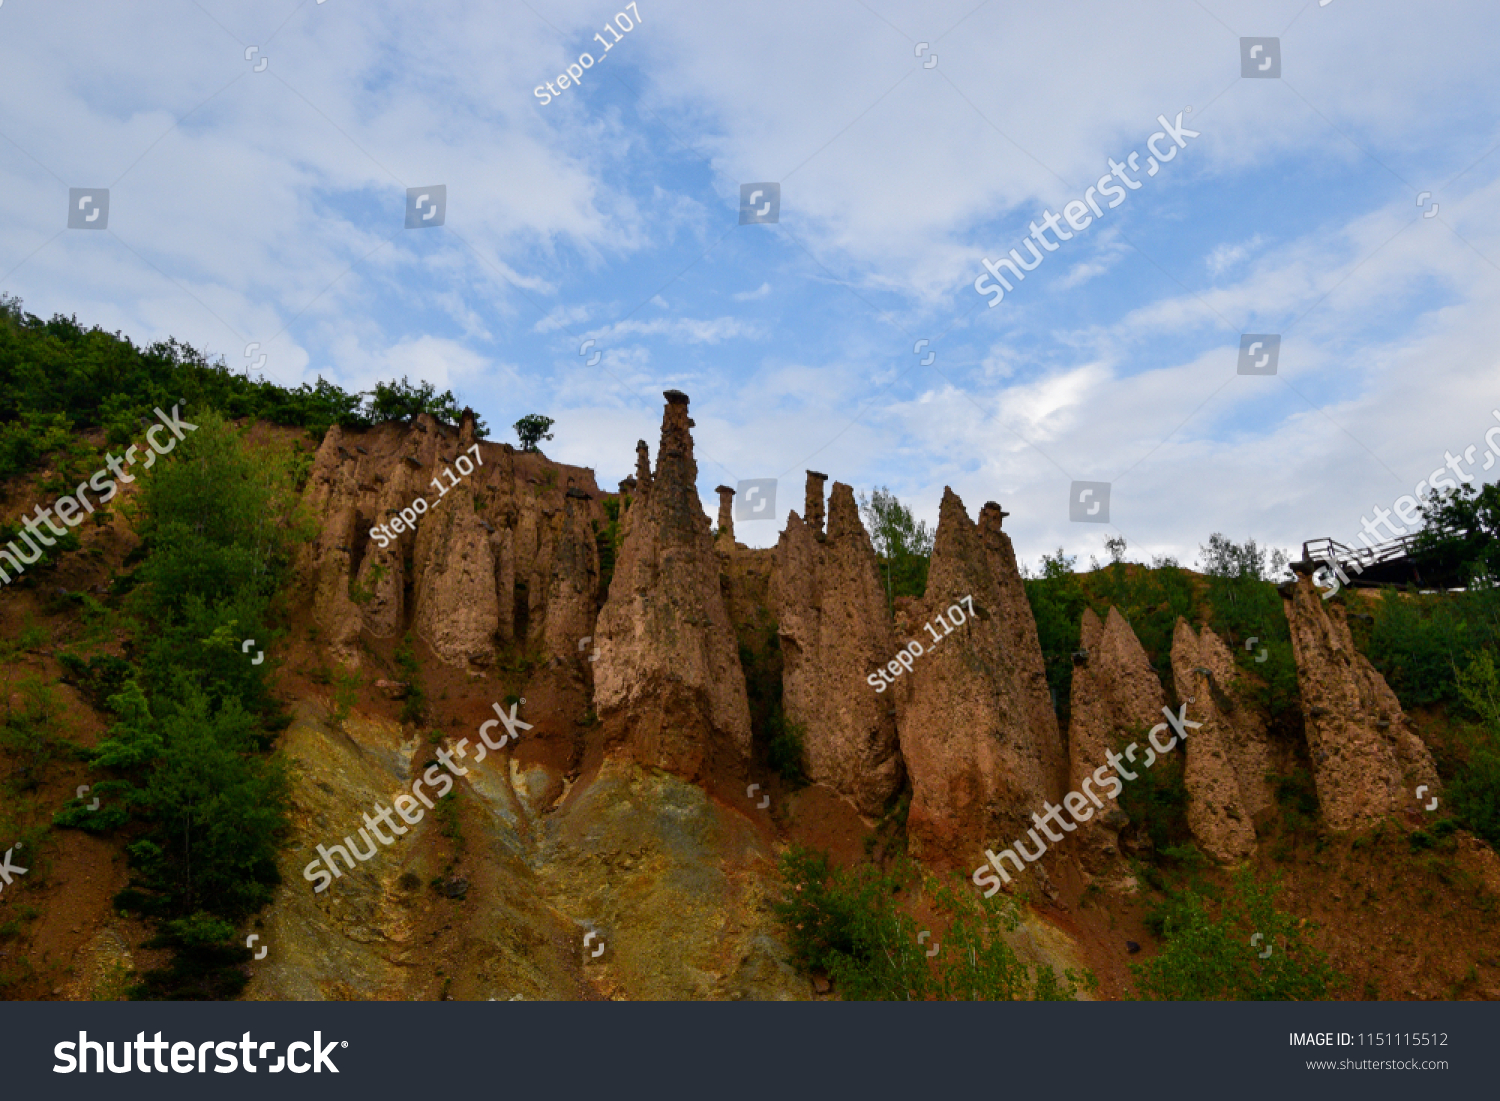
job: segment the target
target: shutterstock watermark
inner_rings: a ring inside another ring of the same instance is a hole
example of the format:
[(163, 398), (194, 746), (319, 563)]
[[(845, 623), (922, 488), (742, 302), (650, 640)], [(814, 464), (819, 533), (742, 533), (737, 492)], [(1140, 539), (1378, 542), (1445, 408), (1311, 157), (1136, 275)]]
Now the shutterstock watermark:
[[(330, 1055), (338, 1048), (349, 1048), (348, 1040), (323, 1043), (321, 1031), (313, 1031), (313, 1040), (288, 1043), (284, 1053), (271, 1064), (269, 1055), (278, 1047), (275, 1041), (256, 1042), (248, 1030), (237, 1040), (195, 1042), (163, 1040), (161, 1031), (155, 1031), (153, 1040), (145, 1040), (145, 1032), (139, 1032), (134, 1040), (120, 1040), (121, 1064), (115, 1062), (115, 1041), (90, 1040), (86, 1031), (79, 1031), (77, 1041), (61, 1041), (54, 1046), (54, 1074), (89, 1073), (91, 1060), (96, 1074), (151, 1073), (202, 1074), (210, 1072), (209, 1057), (217, 1057), (211, 1072), (225, 1074), (237, 1071), (279, 1073), (287, 1069), (293, 1073), (340, 1073)], [(310, 1056), (299, 1061), (299, 1053)], [(257, 1057), (264, 1062), (257, 1068)]]
[[(578, 57), (577, 61), (566, 66), (566, 70), (555, 78), (556, 85), (550, 80), (536, 87), (533, 94), (544, 106), (559, 97), (562, 91), (572, 86), (581, 85), (584, 70), (591, 68), (597, 61), (591, 53), (585, 52)], [(597, 32), (593, 37), (605, 47), (597, 60), (602, 62), (615, 44), (622, 40), (621, 30), (627, 33), (643, 21), (639, 14), (637, 3), (633, 2), (625, 5), (626, 11), (633, 13), (634, 18), (624, 12), (617, 13), (615, 19), (605, 24), (602, 30), (611, 36), (607, 39)]]
[[(56, 546), (56, 540), (44, 533), (38, 525), (44, 524), (56, 536), (64, 536), (68, 530), (52, 521), (53, 513), (69, 527), (75, 527), (96, 509), (85, 492), (86, 487), (99, 495), (99, 504), (105, 504), (117, 494), (118, 486), (110, 474), (128, 484), (136, 479), (124, 470), (136, 461), (137, 445), (130, 445), (122, 459), (106, 452), (106, 466), (78, 485), (73, 494), (64, 496), (48, 507), (36, 506), (32, 517), (20, 519), (25, 530), (19, 538), (33, 553), (28, 557), (12, 539), (0, 552), (0, 559), (7, 561), (18, 577), (26, 566), (36, 563), (46, 547)], [(178, 406), (174, 405), (170, 415), (157, 408), (153, 411), (163, 423), (149, 427), (145, 434), (150, 447), (143, 467), (150, 469), (158, 454), (167, 455), (188, 432), (198, 427), (179, 419)], [(154, 433), (169, 428), (173, 435), (164, 446), (156, 441)], [(0, 566), (0, 583), (9, 584), (12, 577)]]
[[(1022, 241), (1032, 257), (1029, 264), (1014, 247), (997, 261), (983, 259), (985, 270), (972, 284), (981, 295), (992, 295), (989, 308), (997, 306), (1013, 286), (1000, 269), (1005, 266), (1017, 281), (1024, 280), (1026, 272), (1036, 269), (1048, 253), (1056, 252), (1064, 242), (1083, 232), (1104, 212), (1095, 196), (1110, 198), (1106, 209), (1114, 209), (1125, 201), (1126, 191), (1113, 181), (1118, 180), (1131, 190), (1141, 189), (1143, 181), (1132, 177), (1131, 173), (1153, 177), (1187, 145), (1187, 139), (1199, 136), (1199, 132), (1184, 128), (1183, 115), (1192, 111), (1190, 106), (1178, 113), (1174, 124), (1160, 114), (1157, 120), (1163, 129), (1151, 135), (1145, 143), (1150, 153), (1144, 170), (1139, 163), (1140, 151), (1132, 151), (1122, 164), (1109, 159), (1110, 171), (1084, 192), (1083, 200), (1076, 199), (1065, 204), (1060, 215), (1044, 208), (1043, 224), (1030, 223), (1030, 235)], [(1049, 229), (1057, 241), (1047, 239)], [(1064, 219), (1071, 229), (1064, 229), (1061, 224)], [(1038, 252), (1038, 243), (1044, 251)]]
[[(391, 807), (376, 803), (373, 814), (366, 812), (362, 817), (366, 827), (357, 831), (367, 851), (361, 851), (351, 835), (345, 835), (343, 844), (317, 845), (318, 858), (305, 865), (302, 878), (315, 885), (315, 893), (321, 893), (343, 874), (335, 857), (341, 856), (348, 870), (353, 871), (357, 864), (371, 859), (377, 854), (376, 841), (387, 847), (409, 831), (407, 827), (418, 825), (435, 805), (424, 789), (424, 785), (431, 788), (436, 798), (441, 799), (451, 791), (454, 781), (435, 762), (410, 783), (410, 794), (403, 792), (394, 796)], [(518, 741), (522, 730), (532, 729), (532, 725), (516, 718), (517, 705), (513, 703), (508, 714), (497, 704), (491, 705), (499, 718), (486, 721), (478, 730), (482, 740), (476, 760), (483, 761), (490, 749), (499, 750), (512, 738)], [(468, 737), (457, 742), (453, 752), (443, 747), (435, 751), (442, 767), (457, 776), (467, 776), (468, 770), (453, 758), (467, 759)], [(491, 740), (490, 729), (503, 723), (506, 733), (497, 741)], [(381, 831), (382, 825), (391, 830), (391, 837)], [(406, 826), (399, 824), (394, 816), (399, 816)]]
[[(867, 676), (867, 682), (880, 694), (894, 683), (894, 678), (899, 677), (904, 669), (909, 673), (914, 665), (914, 660), (925, 652), (923, 645), (913, 639), (885, 667)], [(932, 636), (933, 648), (952, 632), (954, 626), (959, 626), (966, 622), (967, 617), (963, 609), (956, 604), (947, 607), (948, 620), (939, 612), (934, 618), (944, 629), (943, 635), (938, 635), (929, 621), (924, 627)], [(974, 612), (972, 596), (967, 595), (959, 600), (967, 605), (970, 616)]]
[[(1445, 449), (1445, 461), (1414, 487), (1413, 493), (1396, 498), (1390, 509), (1374, 506), (1374, 520), (1362, 515), (1361, 522), (1364, 529), (1357, 537), (1365, 546), (1362, 553), (1371, 554), (1381, 540), (1385, 539), (1380, 530), (1382, 524), (1390, 534), (1388, 538), (1400, 538), (1420, 528), (1422, 521), (1418, 506), (1425, 491), (1457, 490), (1460, 483), (1469, 484), (1475, 481), (1474, 476), (1464, 465), (1475, 466), (1479, 444), (1469, 446), (1458, 456)], [(1330, 555), (1324, 557), (1325, 575), (1331, 586), (1322, 594), (1324, 600), (1331, 599), (1350, 579), (1344, 571), (1348, 567), (1357, 574), (1363, 572), (1364, 566), (1357, 557), (1341, 563)], [(1498, 423), (1487, 431), (1484, 438), (1485, 454), (1482, 470), (1489, 471), (1500, 457), (1500, 409), (1492, 409), (1492, 415)], [(1458, 482), (1448, 475), (1450, 471), (1458, 476)], [(1403, 524), (1393, 522), (1393, 516)]]
[[(414, 531), (419, 517), (427, 512), (429, 506), (425, 497), (418, 497), (407, 507), (399, 511), (395, 519), (391, 519), (389, 530), (384, 524), (372, 526), (370, 534), (382, 549), (389, 546), (400, 533), (409, 530)], [(433, 479), (430, 484), (437, 488), (439, 499), (451, 488), (456, 487), (461, 479), (454, 476), (451, 468), (445, 466), (438, 477)], [(475, 466), (466, 455), (459, 455), (454, 462), (462, 476), (466, 477), (474, 471)], [(479, 466), (483, 465), (477, 442), (466, 450), (472, 452)], [(445, 486), (440, 479), (445, 474), (451, 482), (451, 486)]]
[(13, 882), (13, 876), (20, 876), (25, 874), (30, 870), (12, 863), (12, 858), (17, 848), (23, 847), (21, 842), (17, 842), (4, 853), (3, 863), (0, 863), (0, 880), (3, 880), (3, 885), (0, 885), (0, 892), (3, 892), (5, 886), (10, 886)]
[[(987, 849), (985, 853), (988, 863), (975, 869), (970, 879), (977, 886), (985, 889), (985, 898), (991, 897), (1012, 880), (1003, 863), (1008, 858), (1017, 873), (1024, 871), (1026, 864), (1037, 861), (1047, 850), (1047, 844), (1037, 835), (1037, 828), (1053, 843), (1060, 842), (1081, 823), (1089, 820), (1104, 804), (1092, 785), (1100, 785), (1105, 797), (1114, 800), (1124, 791), (1124, 780), (1134, 780), (1140, 775), (1123, 767), (1128, 763), (1135, 764), (1138, 745), (1132, 741), (1122, 754), (1106, 750), (1107, 762), (1082, 781), (1082, 792), (1070, 791), (1063, 798), (1061, 807), (1044, 801), (1045, 814), (1031, 814), (1036, 827), (1027, 831), (1036, 852), (1028, 851), (1023, 839), (1018, 839), (997, 854)], [(1150, 743), (1143, 764), (1148, 768), (1177, 745), (1179, 738), (1186, 742), (1188, 729), (1198, 729), (1202, 724), (1186, 718), (1186, 704), (1182, 704), (1176, 714), (1164, 706), (1162, 710), (1168, 721), (1154, 726), (1147, 735)], [(1158, 734), (1170, 728), (1177, 732), (1164, 744), (1158, 740)], [(1049, 828), (1048, 822), (1060, 826), (1065, 833), (1058, 833)], [(1076, 821), (1070, 822), (1062, 816), (1064, 809)]]

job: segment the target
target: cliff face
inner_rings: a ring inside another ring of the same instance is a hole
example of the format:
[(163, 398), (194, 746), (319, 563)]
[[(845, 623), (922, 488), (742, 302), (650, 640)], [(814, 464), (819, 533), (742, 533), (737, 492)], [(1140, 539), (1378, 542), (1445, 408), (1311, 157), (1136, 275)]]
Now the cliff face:
[[(487, 1000), (647, 999), (780, 1000), (810, 997), (807, 980), (791, 971), (765, 898), (775, 890), (774, 851), (752, 821), (676, 777), (650, 773), (628, 760), (610, 760), (574, 798), (554, 807), (547, 795), (563, 778), (545, 764), (498, 752), (477, 763), (471, 745), (453, 790), (456, 836), (429, 814), (386, 847), (359, 833), (373, 808), (391, 803), (434, 758), (435, 750), (456, 751), (454, 737), (437, 748), (393, 722), (361, 716), (335, 731), (305, 704), (284, 738), (283, 750), (301, 763), (293, 785), (292, 839), (281, 865), (282, 883), (258, 930), (274, 950), (254, 971), (246, 999)], [(318, 893), (302, 873), (309, 861), (338, 845), (353, 846), (360, 859)], [(596, 959), (584, 937), (591, 930), (607, 945)]]
[(490, 442), (475, 442), (470, 414), (455, 431), (424, 414), (408, 426), (392, 422), (362, 432), (334, 427), (326, 436), (314, 462), (303, 500), (313, 514), (325, 517), (320, 538), (303, 549), (300, 569), (316, 620), (340, 660), (357, 663), (360, 630), (385, 639), (411, 626), (441, 660), (456, 666), (487, 667), (498, 644), (541, 645), (560, 653), (591, 630), (600, 566), (590, 523), (605, 520), (591, 472)]
[[(1042, 660), (1036, 641), (1028, 605), (1023, 610), (1029, 633), (997, 570), (1009, 545), (990, 547), (951, 488), (944, 491), (925, 597), (915, 605), (906, 637), (918, 640), (924, 648), (913, 673), (898, 679), (896, 695), (900, 746), (914, 789), (907, 825), (915, 852), (926, 858), (952, 859), (996, 838), (1013, 836), (1017, 822), (1030, 823), (1029, 814), (1062, 794), (1062, 754), (1044, 683), (1039, 685), (1029, 674)], [(964, 619), (945, 636), (937, 615), (952, 623)]]
[(1271, 809), (1275, 799), (1267, 774), (1277, 766), (1262, 717), (1234, 687), (1238, 676), (1233, 653), (1207, 625), (1197, 635), (1183, 618), (1175, 626), (1171, 656), (1176, 695), (1189, 706), (1189, 716), (1203, 725), (1187, 739), (1185, 781), (1188, 799), (1187, 818), (1194, 836), (1207, 853), (1221, 863), (1236, 863), (1254, 856), (1256, 845), (1255, 817)]
[(720, 584), (720, 569), (705, 513), (698, 498), (687, 395), (668, 390), (656, 470), (651, 476), (637, 475), (638, 493), (630, 509), (608, 596), (595, 627), (595, 704), (609, 744), (621, 746), (637, 761), (692, 779), (699, 778), (716, 752), (741, 761), (750, 753), (750, 726), (745, 680)]
[(1396, 696), (1367, 659), (1355, 649), (1342, 607), (1324, 603), (1309, 574), (1300, 572), (1284, 605), (1291, 630), (1308, 742), (1323, 819), (1334, 829), (1350, 829), (1416, 805), (1415, 787), (1424, 784), (1434, 793), (1439, 786), (1432, 758), (1422, 741), (1411, 731)]
[[(783, 660), (783, 703), (786, 719), (803, 726), (808, 776), (849, 798), (864, 815), (877, 815), (902, 782), (902, 770), (892, 701), (865, 682), (870, 670), (889, 661), (896, 649), (871, 541), (861, 522), (851, 486), (834, 482), (829, 503), (827, 536), (793, 511), (777, 545), (771, 577), (771, 605), (778, 624)], [(816, 518), (822, 519), (821, 476), (809, 473), (808, 492), (818, 494)]]

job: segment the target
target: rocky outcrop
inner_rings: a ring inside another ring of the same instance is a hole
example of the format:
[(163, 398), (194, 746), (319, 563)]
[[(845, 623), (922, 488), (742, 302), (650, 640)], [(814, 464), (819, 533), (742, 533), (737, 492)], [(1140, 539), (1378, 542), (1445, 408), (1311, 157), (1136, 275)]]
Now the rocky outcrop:
[(1439, 788), (1435, 768), (1425, 744), (1411, 731), (1395, 694), (1366, 658), (1355, 649), (1342, 606), (1325, 604), (1309, 573), (1295, 566), (1297, 577), (1284, 604), (1291, 631), (1308, 744), (1322, 816), (1332, 829), (1352, 829), (1415, 805), (1415, 787), (1424, 784), (1433, 792)]
[(1151, 727), (1162, 721), (1165, 700), (1160, 681), (1131, 626), (1115, 607), (1111, 607), (1103, 624), (1091, 608), (1084, 609), (1081, 627), (1080, 650), (1074, 657), (1069, 736), (1070, 774), (1074, 790), (1080, 789), (1083, 777), (1091, 774), (1106, 761), (1106, 752), (1115, 749), (1121, 741), (1142, 741)]
[[(1010, 542), (999, 534), (997, 514), (983, 536), (951, 489), (944, 489), (926, 593), (907, 622), (907, 635), (923, 648), (912, 672), (899, 678), (895, 687), (900, 747), (913, 786), (908, 828), (914, 851), (925, 859), (943, 861), (969, 855), (977, 845), (1012, 835), (1045, 800), (1058, 801), (1063, 778), (1062, 751), (1046, 688), (1030, 675), (1041, 662), (1040, 651), (1026, 652), (1036, 643), (1029, 605), (1016, 606), (1006, 561)], [(950, 634), (943, 634), (937, 615), (954, 625)]]
[(1175, 626), (1171, 657), (1176, 697), (1188, 705), (1188, 718), (1203, 724), (1187, 738), (1185, 776), (1188, 824), (1197, 842), (1215, 861), (1235, 864), (1254, 856), (1256, 845), (1255, 817), (1271, 809), (1275, 797), (1267, 776), (1276, 764), (1262, 714), (1242, 697), (1233, 653), (1207, 625), (1198, 634), (1180, 617)]
[[(850, 799), (863, 815), (877, 815), (903, 778), (891, 698), (877, 692), (865, 682), (870, 670), (889, 661), (896, 648), (873, 548), (860, 519), (851, 486), (835, 482), (829, 504), (826, 537), (793, 511), (777, 545), (771, 580), (771, 606), (779, 628), (783, 664), (783, 706), (787, 720), (802, 726), (808, 776)], [(808, 494), (821, 493), (821, 476), (808, 475)]]
[(733, 516), (733, 498), (736, 491), (733, 487), (721, 485), (715, 488), (719, 496), (719, 509), (716, 539), (721, 540), (727, 539), (732, 545), (734, 539)]
[(824, 507), (826, 474), (808, 470), (806, 474), (804, 515), (805, 513), (805, 525), (815, 533), (823, 533), (825, 516)]
[(459, 666), (487, 666), (498, 644), (542, 645), (557, 653), (591, 631), (600, 571), (592, 526), (605, 520), (591, 472), (490, 442), (475, 442), (472, 415), (466, 411), (456, 430), (423, 413), (409, 425), (392, 421), (361, 432), (335, 427), (328, 432), (314, 462), (303, 499), (312, 513), (326, 518), (317, 540), (303, 549), (300, 569), (314, 616), (337, 657), (358, 662), (357, 640), (362, 630), (383, 639), (413, 628), (441, 660)]
[(1034, 615), (1024, 587), (1012, 542), (1002, 529), (1004, 517), (1008, 515), (997, 502), (986, 502), (979, 514), (978, 530), (999, 596), (999, 624), (1003, 651), (1008, 657), (1027, 711), (1027, 726), (1040, 732), (1042, 745), (1056, 748), (1056, 757), (1045, 766), (1055, 772), (1061, 769), (1063, 751)]
[[(770, 910), (779, 880), (771, 841), (749, 818), (675, 777), (642, 769), (629, 760), (611, 760), (559, 802), (568, 780), (560, 769), (501, 753), (476, 762), (471, 728), (435, 747), (391, 722), (355, 714), (336, 732), (303, 702), (279, 747), (299, 764), (292, 777), (292, 812), (275, 900), (254, 926), (274, 949), (252, 973), (245, 1000), (492, 1000), (653, 999), (780, 1000), (812, 997), (809, 981), (788, 966), (783, 930)], [(460, 734), (470, 745), (462, 776), (452, 776), (451, 807), (464, 842), (429, 814), (384, 845), (359, 830), (429, 768), (437, 768), (436, 750), (453, 754)], [(304, 869), (347, 836), (358, 857), (319, 893)], [(118, 990), (83, 987), (77, 996), (118, 997)], [(592, 930), (607, 947), (596, 959), (586, 948)]]
[(668, 390), (656, 470), (637, 470), (637, 484), (651, 488), (632, 503), (606, 602), (593, 632), (599, 655), (594, 668), (596, 709), (610, 746), (621, 747), (638, 762), (696, 780), (718, 754), (739, 761), (750, 755), (750, 726), (744, 675), (721, 590), (719, 563), (696, 487), (697, 474), (686, 394)]
[[(1080, 649), (1074, 656), (1068, 742), (1070, 789), (1083, 791), (1083, 780), (1107, 763), (1107, 754), (1124, 742), (1138, 741), (1144, 751), (1149, 730), (1163, 720), (1164, 694), (1158, 677), (1132, 628), (1116, 607), (1111, 607), (1103, 624), (1091, 608), (1084, 608), (1081, 626)], [(1079, 828), (1084, 861), (1090, 864), (1118, 853), (1118, 833), (1129, 821), (1116, 803), (1109, 803), (1107, 810)]]

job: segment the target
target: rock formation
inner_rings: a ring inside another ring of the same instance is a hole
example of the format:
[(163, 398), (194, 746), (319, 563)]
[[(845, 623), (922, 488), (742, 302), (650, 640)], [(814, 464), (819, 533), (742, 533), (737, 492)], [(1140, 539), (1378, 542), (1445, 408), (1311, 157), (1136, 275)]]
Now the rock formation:
[(997, 502), (986, 502), (979, 514), (978, 530), (999, 594), (999, 623), (1003, 652), (1008, 655), (1024, 696), (1028, 701), (1030, 718), (1045, 747), (1056, 747), (1056, 756), (1045, 765), (1049, 770), (1062, 771), (1063, 751), (1035, 621), (1010, 538), (1002, 531), (1003, 519), (1008, 515)]
[(651, 487), (632, 502), (608, 597), (593, 632), (599, 656), (594, 668), (596, 709), (610, 745), (621, 746), (640, 763), (667, 770), (691, 780), (701, 777), (716, 752), (741, 760), (750, 754), (750, 728), (745, 679), (720, 586), (720, 566), (696, 487), (697, 474), (686, 394), (669, 390), (654, 476), (643, 460), (636, 474), (638, 485)]
[(1284, 605), (1290, 626), (1308, 742), (1321, 811), (1326, 824), (1335, 829), (1354, 828), (1415, 805), (1415, 787), (1424, 784), (1434, 793), (1438, 787), (1435, 768), (1425, 744), (1410, 729), (1395, 694), (1365, 657), (1355, 649), (1342, 606), (1325, 604), (1312, 582), (1311, 573), (1300, 570)]
[(826, 474), (808, 470), (805, 489), (805, 525), (818, 535), (824, 531), (824, 485), (827, 478)]
[[(487, 665), (497, 643), (541, 643), (562, 650), (591, 630), (600, 567), (591, 527), (604, 519), (591, 471), (550, 462), (544, 455), (517, 453), (507, 445), (479, 441), (476, 461), (472, 414), (466, 411), (457, 430), (422, 413), (410, 426), (391, 421), (361, 432), (335, 427), (328, 432), (315, 460), (303, 498), (313, 514), (326, 517), (319, 539), (303, 549), (301, 566), (315, 618), (341, 660), (358, 661), (357, 639), (362, 630), (384, 639), (413, 628), (442, 660), (457, 665)], [(418, 518), (398, 533), (392, 526), (405, 509)]]
[(1159, 679), (1132, 628), (1115, 607), (1111, 607), (1103, 624), (1091, 608), (1084, 609), (1081, 627), (1080, 650), (1075, 656), (1072, 682), (1069, 739), (1070, 776), (1074, 790), (1080, 787), (1083, 776), (1090, 775), (1106, 760), (1106, 751), (1115, 749), (1120, 741), (1143, 741), (1149, 729), (1163, 720), (1164, 695)]
[[(1107, 762), (1106, 754), (1123, 742), (1137, 741), (1145, 751), (1148, 731), (1163, 720), (1164, 696), (1160, 681), (1131, 626), (1115, 607), (1111, 607), (1103, 624), (1090, 607), (1083, 611), (1079, 652), (1075, 654), (1071, 693), (1071, 714), (1068, 740), (1070, 789), (1082, 791), (1082, 781)], [(1117, 832), (1129, 822), (1117, 804), (1107, 804), (1109, 809), (1081, 827), (1086, 862), (1099, 855), (1110, 856), (1117, 852)]]
[[(1061, 747), (1047, 689), (1030, 675), (1040, 663), (1029, 607), (1005, 595), (1013, 566), (1005, 566), (1009, 543), (998, 531), (998, 511), (983, 537), (952, 490), (945, 487), (925, 597), (915, 605), (907, 636), (922, 646), (913, 671), (897, 680), (899, 745), (912, 782), (913, 797), (907, 824), (915, 853), (928, 860), (967, 858), (980, 845), (1015, 834), (1018, 822), (1031, 826), (1029, 814), (1060, 798), (1063, 775)], [(944, 635), (937, 615), (954, 626)]]
[(720, 497), (717, 531), (717, 538), (722, 539), (726, 538), (732, 543), (734, 538), (733, 517), (733, 498), (735, 494), (735, 488), (721, 485), (715, 488)]
[(1203, 724), (1187, 738), (1185, 778), (1188, 824), (1196, 840), (1212, 858), (1222, 863), (1238, 863), (1254, 855), (1256, 844), (1255, 817), (1271, 809), (1275, 797), (1267, 775), (1276, 765), (1262, 715), (1242, 697), (1235, 683), (1239, 675), (1233, 653), (1207, 625), (1197, 635), (1184, 618), (1177, 619), (1170, 656), (1177, 698), (1188, 705), (1188, 718)]
[[(865, 680), (871, 670), (888, 662), (896, 649), (873, 547), (860, 519), (851, 486), (835, 482), (829, 504), (826, 536), (821, 541), (816, 527), (792, 513), (776, 547), (771, 582), (771, 607), (779, 627), (783, 664), (783, 707), (787, 720), (802, 726), (809, 777), (849, 798), (864, 815), (878, 815), (902, 779), (894, 710), (888, 694), (878, 694)], [(822, 476), (808, 472), (808, 507), (817, 493), (817, 514), (822, 515)]]

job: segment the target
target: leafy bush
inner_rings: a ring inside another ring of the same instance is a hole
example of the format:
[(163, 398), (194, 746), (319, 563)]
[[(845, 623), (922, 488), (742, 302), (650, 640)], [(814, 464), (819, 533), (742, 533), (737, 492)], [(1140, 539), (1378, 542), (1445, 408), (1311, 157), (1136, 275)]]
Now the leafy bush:
[(59, 662), (67, 672), (71, 682), (85, 694), (95, 706), (101, 706), (112, 696), (120, 692), (134, 669), (129, 662), (111, 655), (97, 655), (85, 660), (73, 653), (60, 653), (58, 657)]
[(1457, 676), (1456, 687), (1467, 706), (1482, 719), (1483, 726), (1471, 737), (1466, 760), (1457, 770), (1448, 788), (1447, 797), (1449, 808), (1466, 827), (1489, 842), (1493, 846), (1500, 847), (1500, 674), (1489, 652), (1481, 652)]
[(1119, 806), (1130, 820), (1129, 828), (1136, 836), (1148, 838), (1155, 853), (1190, 843), (1192, 835), (1187, 823), (1187, 797), (1185, 785), (1185, 750), (1179, 745), (1167, 754), (1158, 754), (1155, 765), (1145, 767), (1143, 750), (1148, 743), (1142, 733), (1134, 737), (1123, 737), (1115, 751), (1122, 753), (1129, 742), (1134, 741), (1138, 744), (1136, 763), (1124, 766), (1138, 777), (1126, 782), (1118, 800)]
[(1496, 615), (1500, 608), (1495, 591), (1433, 594), (1405, 594), (1388, 589), (1375, 609), (1374, 623), (1368, 633), (1367, 654), (1374, 665), (1380, 670), (1405, 707), (1460, 702), (1456, 671), (1465, 667), (1479, 651), (1497, 644)]
[[(393, 420), (409, 421), (424, 413), (446, 423), (457, 424), (463, 415), (451, 391), (436, 394), (434, 385), (424, 381), (413, 387), (404, 375), (400, 382), (376, 383), (366, 416), (374, 422)], [(487, 429), (480, 418), (476, 417), (474, 429), (477, 437), (482, 439), (487, 433)]]
[(157, 936), (146, 942), (146, 947), (175, 949), (168, 967), (147, 971), (140, 983), (129, 991), (131, 998), (158, 1000), (221, 1000), (237, 997), (249, 980), (240, 967), (254, 957), (253, 953), (238, 942), (233, 926), (206, 913), (199, 912), (186, 917), (166, 922)]
[[(786, 893), (773, 909), (786, 928), (793, 957), (803, 969), (825, 971), (837, 984), (842, 997), (852, 1000), (1068, 1000), (1077, 995), (1076, 983), (1093, 981), (1067, 972), (1061, 981), (1050, 968), (1027, 968), (1004, 940), (1020, 923), (1014, 903), (1004, 895), (987, 901), (970, 890), (939, 885), (930, 876), (919, 882), (910, 867), (890, 876), (867, 864), (845, 871), (831, 869), (827, 855), (795, 846), (780, 859)], [(935, 913), (945, 925), (939, 956), (929, 960), (916, 923), (897, 906), (896, 893), (917, 883), (928, 888)]]
[(803, 725), (786, 720), (779, 712), (773, 717), (773, 732), (768, 748), (768, 762), (771, 768), (791, 784), (802, 785), (806, 783), (804, 733)]
[[(10, 792), (35, 790), (41, 782), (47, 765), (59, 755), (64, 746), (56, 723), (57, 706), (50, 691), (38, 677), (27, 677), (14, 691), (7, 685), (4, 721), (0, 723), (0, 746), (10, 763), (7, 785)], [(20, 696), (20, 707), (15, 706), (15, 696)]]
[[(1167, 940), (1157, 957), (1129, 965), (1142, 995), (1151, 1000), (1313, 1000), (1325, 998), (1338, 975), (1327, 962), (1326, 955), (1306, 940), (1307, 924), (1274, 907), (1277, 885), (1257, 883), (1248, 867), (1237, 874), (1229, 891), (1216, 900), (1191, 888), (1170, 892), (1156, 919)], [(1270, 956), (1261, 957), (1269, 946)]]

